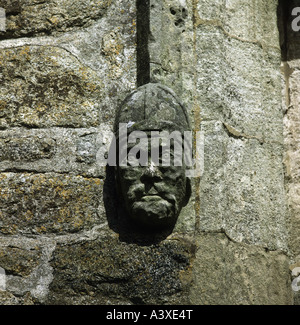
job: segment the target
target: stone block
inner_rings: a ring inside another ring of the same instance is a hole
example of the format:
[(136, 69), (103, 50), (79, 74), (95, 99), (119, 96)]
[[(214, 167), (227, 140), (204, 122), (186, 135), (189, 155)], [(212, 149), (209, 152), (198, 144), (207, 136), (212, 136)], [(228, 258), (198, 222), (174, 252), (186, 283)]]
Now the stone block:
[(0, 232), (3, 234), (36, 234), (77, 232), (85, 229), (89, 229), (98, 224), (105, 222), (104, 217), (100, 214), (104, 211), (101, 207), (103, 182), (99, 179), (95, 178), (86, 178), (79, 176), (67, 175), (63, 175), (52, 173), (36, 174), (24, 173), (2, 173), (0, 176), (0, 202), (1, 207), (0, 216)]
[(6, 128), (10, 126), (22, 126), (40, 128), (55, 126), (76, 127), (89, 127), (99, 125), (100, 120), (99, 111), (101, 110), (103, 91), (102, 87), (103, 83), (92, 70), (83, 65), (73, 56), (68, 52), (58, 47), (36, 46), (31, 47), (26, 46), (18, 48), (2, 50), (0, 56), (0, 128)]
[(0, 266), (5, 269), (6, 275), (12, 275), (24, 277), (24, 276), (28, 276), (37, 265), (40, 255), (40, 251), (38, 247), (28, 250), (21, 247), (13, 247), (10, 246), (6, 247), (0, 247)]
[(191, 290), (191, 300), (193, 304), (206, 305), (286, 305), (293, 304), (293, 293), (291, 287), (289, 272), (289, 257), (280, 251), (268, 251), (261, 247), (246, 245), (233, 242), (223, 233), (202, 233), (197, 236), (197, 244), (198, 246), (195, 261), (193, 265), (194, 275), (194, 284)]
[(58, 32), (63, 32), (75, 29), (79, 27), (87, 26), (97, 19), (101, 18), (105, 13), (107, 9), (111, 4), (112, 0), (95, 0), (81, 1), (71, 0), (73, 1), (64, 0), (59, 2), (52, 0), (48, 1), (24, 0), (0, 0), (0, 7), (3, 7), (7, 12), (6, 32), (0, 33), (0, 38), (16, 38), (18, 37), (44, 35), (54, 34)]
[(4, 172), (9, 171), (23, 171), (41, 173), (49, 172), (64, 173), (68, 172), (88, 177), (99, 177), (104, 178), (105, 174), (105, 154), (109, 149), (112, 133), (107, 125), (103, 124), (98, 128), (62, 128), (34, 129), (16, 128), (0, 131), (0, 171)]
[(245, 134), (270, 141), (282, 141), (282, 117), (281, 100), (280, 53), (279, 49), (262, 49), (259, 45), (238, 40), (230, 37), (214, 26), (206, 25), (197, 28), (197, 38), (199, 45), (197, 52), (197, 84), (200, 113), (203, 120), (218, 120), (226, 122)]
[(278, 39), (277, 16), (276, 18), (277, 6), (277, 0), (264, 1), (256, 0), (249, 2), (245, 2), (238, 0), (216, 0), (213, 4), (208, 0), (196, 1), (195, 21), (197, 25), (209, 24), (222, 30), (231, 37), (242, 40), (255, 43), (260, 43), (264, 46), (279, 48)]
[(280, 153), (283, 149), (281, 144), (273, 143), (262, 143), (256, 138), (247, 138), (236, 132), (227, 125), (218, 121), (202, 122), (205, 141), (204, 152), (204, 171), (200, 181), (200, 218), (199, 226), (202, 231), (214, 231), (224, 229), (235, 241), (264, 246), (272, 250), (279, 249), (287, 251), (287, 228), (286, 221), (287, 211), (285, 199), (284, 178), (282, 167), (282, 157)]
[(0, 161), (6, 161), (4, 160), (15, 161), (33, 161), (39, 159), (49, 159), (54, 155), (56, 146), (55, 141), (51, 138), (27, 137), (18, 138), (14, 137), (10, 138), (1, 138), (1, 132), (0, 134)]

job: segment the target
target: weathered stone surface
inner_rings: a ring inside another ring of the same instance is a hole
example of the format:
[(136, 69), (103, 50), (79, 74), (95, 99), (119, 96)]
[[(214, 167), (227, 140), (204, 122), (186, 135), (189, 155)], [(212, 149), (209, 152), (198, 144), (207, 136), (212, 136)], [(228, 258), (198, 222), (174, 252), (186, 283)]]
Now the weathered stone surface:
[(18, 174), (12, 173), (2, 173), (0, 176), (0, 202), (1, 207), (0, 216), (0, 232), (4, 234), (33, 234), (54, 233), (77, 232), (83, 229), (91, 227), (104, 221), (101, 217), (102, 188), (103, 184), (100, 179), (90, 179), (79, 176), (52, 174), (54, 173), (36, 174), (22, 173)]
[(9, 292), (7, 291), (1, 291), (0, 289), (0, 305), (5, 305), (9, 306), (16, 305), (34, 305), (36, 301), (36, 300), (32, 298), (32, 296), (28, 293), (23, 297), (20, 298), (20, 297), (15, 296)]
[[(151, 78), (174, 89), (186, 105), (195, 129), (205, 132), (205, 166), (201, 181), (195, 178), (193, 188), (196, 211), (196, 224), (192, 205), (180, 216), (178, 228), (183, 234), (194, 233), (195, 223), (198, 243), (196, 258), (192, 259), (190, 249), (179, 240), (165, 240), (158, 244), (137, 245), (129, 242), (132, 236), (129, 228), (125, 236), (114, 228), (120, 239), (103, 234), (108, 231), (103, 212), (102, 185), (96, 177), (105, 177), (105, 170), (97, 165), (97, 157), (106, 151), (116, 109), (120, 103), (136, 86), (136, 1), (126, 0), (98, 1), (0, 1), (0, 6), (7, 9), (7, 33), (0, 33), (0, 114), (1, 144), (0, 175), (0, 222), (2, 263), (8, 269), (7, 292), (0, 292), (0, 304), (52, 303), (83, 304), (193, 303), (202, 304), (292, 304), (293, 300), (290, 282), (289, 258), (283, 252), (267, 250), (281, 249), (290, 253), (294, 264), (299, 253), (298, 191), (298, 131), (299, 81), (298, 34), (290, 35), (288, 68), (283, 93), (291, 95), (291, 104), (285, 100), (286, 121), (286, 186), (291, 218), (287, 216), (282, 167), (282, 113), (281, 82), (279, 74), (280, 55), (278, 31), (276, 24), (276, 0), (264, 1), (220, 0), (216, 1), (168, 0), (160, 2), (163, 9), (152, 7), (150, 44)], [(29, 245), (22, 235), (35, 238)], [(294, 293), (294, 302), (299, 304), (299, 293)], [(95, 236), (95, 228), (101, 229), (101, 236)], [(291, 236), (287, 248), (287, 227)], [(288, 2), (298, 6), (298, 0)], [(189, 295), (192, 277), (194, 282)]]
[(149, 0), (149, 34), (140, 37), (148, 37), (149, 67), (150, 65), (150, 82), (161, 82), (170, 87), (181, 97), (186, 90), (182, 82), (183, 76), (187, 69), (185, 63), (191, 59), (192, 49), (192, 39), (191, 35), (192, 29), (192, 9), (189, 1), (180, 1), (176, 0), (161, 1)]
[(50, 138), (27, 137), (17, 138), (1, 138), (1, 132), (0, 134), (0, 161), (10, 160), (11, 161), (31, 161), (39, 159), (47, 158), (51, 158), (54, 154), (55, 150), (55, 141)]
[(279, 251), (268, 251), (263, 248), (241, 244), (230, 241), (226, 235), (222, 233), (203, 233), (198, 235), (196, 239), (198, 247), (194, 264), (194, 284), (191, 290), (191, 300), (193, 304), (228, 305), (285, 305), (293, 303), (293, 293), (292, 293), (288, 267), (289, 259), (286, 255)]
[(286, 182), (287, 196), (291, 217), (289, 225), (290, 233), (290, 239), (289, 243), (292, 251), (295, 255), (299, 255), (300, 251), (300, 211), (299, 190), (300, 192), (299, 176), (300, 168), (299, 170), (300, 156), (299, 148), (300, 138), (300, 121), (299, 117), (300, 111), (300, 90), (299, 86), (300, 78), (300, 72), (296, 70), (289, 75), (287, 80), (288, 94), (288, 105), (285, 117), (284, 116), (285, 132), (285, 159), (284, 159), (286, 171)]
[(262, 44), (262, 46), (270, 46), (278, 48), (278, 38), (277, 19), (276, 14), (278, 1), (274, 0), (266, 1), (254, 0), (250, 2), (245, 2), (238, 0), (216, 0), (213, 4), (207, 0), (203, 0), (201, 1), (196, 1), (196, 6), (195, 19), (196, 25), (209, 25), (217, 27), (224, 33), (233, 38), (254, 43)]
[(300, 237), (299, 233), (300, 229), (300, 204), (299, 200), (300, 186), (298, 182), (294, 181), (295, 182), (288, 183), (287, 186), (287, 193), (289, 206), (291, 214), (291, 218), (289, 224), (289, 231), (290, 229), (289, 235), (290, 233), (289, 242), (290, 248), (293, 253), (293, 255), (295, 255), (299, 254), (300, 249), (300, 245), (299, 243)]
[(293, 258), (294, 263), (290, 264), (291, 277), (292, 283), (292, 287), (294, 299), (294, 305), (300, 305), (300, 255), (299, 255)]
[[(283, 104), (285, 115), (283, 120), (284, 124), (285, 153), (284, 157), (286, 190), (288, 206), (290, 213), (290, 218), (288, 219), (289, 239), (289, 246), (292, 257), (292, 263), (299, 262), (300, 246), (300, 202), (299, 198), (300, 188), (300, 168), (299, 170), (300, 156), (299, 148), (300, 140), (300, 121), (299, 117), (300, 111), (300, 75), (299, 71), (300, 67), (300, 59), (299, 32), (292, 31), (292, 20), (297, 17), (290, 15), (293, 8), (300, 6), (300, 0), (294, 0), (287, 3), (280, 1), (281, 14), (285, 19), (281, 28), (281, 42), (283, 63), (282, 64), (282, 90)], [(295, 292), (295, 304), (299, 304), (299, 292)]]
[[(287, 212), (285, 199), (282, 160), (283, 150), (280, 63), (281, 55), (278, 41), (279, 37), (277, 26), (277, 1), (242, 3), (238, 1), (219, 1), (213, 4), (208, 1), (168, 1), (162, 14), (153, 15), (150, 39), (149, 51), (158, 60), (169, 59), (169, 63), (176, 57), (183, 66), (171, 65), (165, 68), (157, 81), (176, 87), (182, 82), (182, 98), (193, 115), (194, 127), (203, 131), (205, 139), (204, 170), (200, 183), (200, 194), (197, 187), (193, 189), (200, 204), (196, 209), (199, 215), (199, 226), (201, 230), (217, 230), (226, 229), (235, 240), (287, 251), (287, 231), (286, 222)], [(166, 41), (173, 31), (176, 35), (175, 22), (182, 18), (184, 29), (179, 42), (168, 51), (169, 42)], [(166, 30), (160, 32), (161, 16), (167, 14), (175, 20), (173, 26), (166, 24)], [(178, 77), (173, 85), (170, 78), (174, 77), (171, 66), (182, 71), (182, 77)], [(193, 16), (194, 33), (189, 23), (190, 16)], [(185, 7), (186, 21), (180, 16)], [(175, 49), (183, 55), (172, 55)], [(189, 49), (190, 54), (185, 53)], [(191, 65), (194, 70), (190, 71)]]
[(0, 247), (0, 266), (5, 269), (6, 275), (10, 274), (14, 275), (23, 276), (28, 276), (31, 272), (33, 268), (37, 266), (40, 255), (39, 249), (37, 248), (31, 250), (27, 250), (21, 247), (13, 247), (7, 246), (9, 247)]
[(9, 126), (47, 127), (52, 126), (83, 127), (99, 125), (99, 111), (101, 107), (102, 83), (94, 72), (84, 66), (74, 57), (67, 52), (59, 48), (40, 46), (2, 50), (0, 56), (0, 127), (5, 128)]
[(114, 235), (108, 235), (98, 240), (66, 245), (58, 245), (53, 254), (51, 265), (54, 269), (54, 279), (50, 286), (49, 303), (69, 304), (73, 301), (86, 301), (96, 304), (105, 304), (118, 301), (136, 304), (176, 304), (187, 303), (187, 291), (190, 284), (191, 245), (177, 240), (164, 241), (157, 245), (143, 246), (122, 242)]
[(188, 111), (192, 110), (194, 88), (192, 82), (195, 76), (194, 72), (194, 68), (191, 64), (194, 60), (195, 53), (194, 52), (195, 47), (193, 35), (193, 10), (192, 1), (171, 0), (163, 1), (150, 0), (149, 2), (141, 1), (137, 1), (137, 82), (138, 86), (149, 82), (158, 82), (172, 88), (187, 106)]
[[(136, 77), (136, 15), (135, 2), (128, 0), (114, 0), (108, 9), (107, 16), (94, 22), (91, 26), (71, 32), (61, 33), (55, 37), (49, 36), (33, 37), (4, 40), (0, 42), (0, 48), (4, 50), (8, 48), (35, 47), (42, 49), (45, 48), (51, 49), (52, 48), (61, 49), (65, 58), (72, 57), (75, 63), (74, 69), (77, 70), (76, 64), (83, 65), (82, 69), (86, 72), (83, 77), (80, 72), (79, 79), (87, 77), (94, 85), (100, 84), (101, 94), (97, 92), (98, 86), (94, 93), (97, 98), (96, 102), (91, 100), (97, 112), (98, 119), (103, 122), (112, 125), (114, 120), (116, 108), (124, 98), (125, 94), (135, 89)], [(3, 119), (0, 112), (0, 129), (7, 127), (7, 122)], [(63, 122), (59, 126), (65, 125), (70, 126), (82, 126), (82, 124), (77, 123), (69, 125)], [(65, 64), (72, 69), (72, 61)], [(45, 63), (39, 60), (36, 64), (38, 66)], [(65, 111), (63, 104), (59, 111)], [(76, 102), (81, 103), (82, 95)], [(81, 109), (85, 109), (86, 101), (85, 102)], [(38, 70), (42, 70), (46, 68), (44, 66)], [(54, 125), (50, 121), (47, 125)], [(86, 125), (91, 125), (91, 123), (83, 123)], [(69, 118), (74, 120), (74, 115)], [(81, 118), (85, 119), (84, 113)], [(70, 81), (71, 85), (75, 81)], [(70, 88), (67, 84), (65, 88)], [(97, 80), (93, 79), (97, 76)], [(0, 103), (0, 111), (2, 106)], [(54, 71), (59, 74), (57, 70)]]
[(20, 236), (0, 236), (1, 258), (1, 264), (5, 272), (5, 288), (8, 294), (3, 296), (0, 295), (0, 304), (28, 304), (41, 303), (47, 295), (49, 285), (53, 278), (52, 274), (53, 270), (49, 264), (49, 260), (55, 247), (55, 242), (53, 239), (45, 237), (31, 238)]
[(71, 172), (77, 174), (87, 177), (105, 177), (105, 154), (109, 149), (112, 132), (109, 126), (103, 124), (98, 128), (65, 128), (33, 129), (17, 128), (0, 131), (0, 171), (22, 171), (43, 173), (48, 172), (67, 173)]
[(280, 50), (271, 48), (263, 49), (258, 45), (230, 38), (217, 28), (212, 26), (202, 25), (197, 30), (197, 37), (199, 44), (197, 71), (198, 78), (197, 85), (199, 92), (199, 104), (201, 108), (201, 117), (205, 120), (222, 120), (247, 135), (270, 141), (282, 141), (282, 112), (281, 107)]
[(89, 25), (96, 19), (98, 19), (104, 15), (108, 7), (111, 5), (112, 0), (90, 0), (86, 1), (66, 0), (55, 1), (19, 0), (0, 0), (0, 7), (5, 8), (7, 15), (6, 32), (0, 32), (0, 38), (12, 38), (36, 35), (47, 35), (59, 32), (66, 31), (80, 27)]
[[(267, 4), (255, 2), (241, 4), (239, 1), (219, 1), (214, 5), (206, 1), (201, 1), (198, 5), (199, 16), (196, 20), (196, 45), (197, 105), (195, 111), (196, 122), (201, 119), (201, 129), (204, 133), (205, 140), (204, 159), (204, 172), (200, 181), (200, 213), (199, 223), (200, 229), (209, 231), (225, 229), (235, 241), (264, 246), (270, 249), (282, 249), (287, 251), (287, 231), (286, 222), (287, 212), (285, 199), (283, 165), (282, 167), (283, 141), (280, 65), (281, 55), (279, 46), (275, 46), (273, 39), (279, 40), (278, 30), (270, 27), (276, 25), (276, 6), (274, 0)], [(270, 25), (263, 24), (250, 30), (249, 22), (243, 22), (240, 30), (235, 14), (241, 10), (259, 21), (267, 19), (264, 14), (267, 7), (274, 13)]]
[(95, 142), (96, 142), (96, 134), (88, 134), (90, 135), (85, 135), (78, 139), (77, 144), (76, 152), (77, 154), (76, 160), (79, 162), (93, 163), (96, 159), (96, 152), (97, 154)]
[(258, 139), (240, 136), (222, 122), (202, 122), (202, 128), (205, 135), (205, 147), (204, 172), (200, 181), (200, 230), (211, 231), (224, 229), (235, 241), (264, 246), (270, 249), (278, 249), (287, 250), (287, 230), (285, 217), (287, 213), (284, 198), (284, 177), (282, 167), (282, 156), (278, 153), (282, 152), (282, 145), (274, 143), (260, 143)]

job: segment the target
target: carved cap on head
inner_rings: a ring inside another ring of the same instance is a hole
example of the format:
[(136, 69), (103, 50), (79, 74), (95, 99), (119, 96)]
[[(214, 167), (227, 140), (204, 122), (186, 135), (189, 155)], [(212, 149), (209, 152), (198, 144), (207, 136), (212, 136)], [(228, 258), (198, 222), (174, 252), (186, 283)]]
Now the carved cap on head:
[(149, 83), (138, 88), (125, 99), (118, 110), (116, 117), (114, 129), (117, 133), (120, 123), (126, 123), (130, 131), (137, 130), (145, 131), (146, 130), (177, 130), (181, 132), (190, 130), (190, 125), (187, 113), (185, 108), (176, 95), (171, 89), (163, 85), (156, 83)]

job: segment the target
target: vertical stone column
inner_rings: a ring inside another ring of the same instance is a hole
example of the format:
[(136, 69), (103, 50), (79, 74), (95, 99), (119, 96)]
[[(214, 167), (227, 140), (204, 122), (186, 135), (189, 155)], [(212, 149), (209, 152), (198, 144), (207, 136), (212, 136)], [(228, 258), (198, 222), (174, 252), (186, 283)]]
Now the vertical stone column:
[(227, 1), (223, 0), (211, 2), (203, 0), (194, 0), (194, 18), (195, 44), (197, 63), (194, 67), (197, 75), (197, 107), (205, 137), (204, 172), (200, 181), (200, 203), (198, 216), (197, 240), (198, 248), (194, 265), (195, 285), (191, 292), (192, 303), (209, 304), (292, 304), (292, 291), (289, 282), (289, 264), (287, 238), (287, 213), (284, 184), (283, 153), (283, 138), (280, 67), (281, 57), (277, 24), (277, 1)]
[(138, 85), (148, 82), (160, 82), (170, 87), (181, 97), (185, 97), (185, 90), (183, 84), (183, 78), (185, 62), (189, 61), (190, 66), (192, 62), (193, 52), (191, 41), (192, 37), (192, 7), (190, 1), (182, 0), (169, 0), (165, 1), (155, 0), (150, 0), (146, 1), (137, 1), (137, 34), (138, 46), (137, 50), (138, 74)]

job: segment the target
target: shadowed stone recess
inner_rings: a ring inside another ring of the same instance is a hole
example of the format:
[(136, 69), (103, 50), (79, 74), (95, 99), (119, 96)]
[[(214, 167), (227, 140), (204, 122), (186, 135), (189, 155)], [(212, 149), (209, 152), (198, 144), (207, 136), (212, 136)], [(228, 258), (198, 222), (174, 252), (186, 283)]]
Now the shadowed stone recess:
[(82, 301), (92, 304), (123, 303), (151, 304), (180, 303), (188, 302), (186, 294), (190, 283), (190, 266), (192, 254), (192, 247), (181, 241), (165, 241), (158, 245), (142, 246), (120, 242), (115, 235), (108, 235), (98, 240), (65, 245), (58, 245), (53, 254), (51, 265), (54, 269), (54, 279), (50, 286), (49, 302), (56, 304), (66, 304)]

